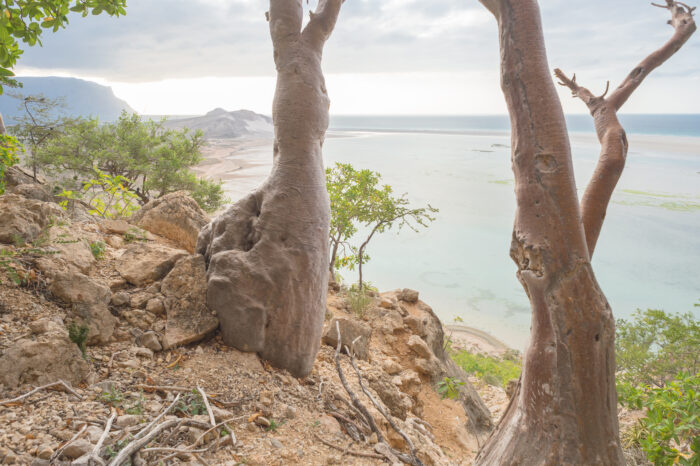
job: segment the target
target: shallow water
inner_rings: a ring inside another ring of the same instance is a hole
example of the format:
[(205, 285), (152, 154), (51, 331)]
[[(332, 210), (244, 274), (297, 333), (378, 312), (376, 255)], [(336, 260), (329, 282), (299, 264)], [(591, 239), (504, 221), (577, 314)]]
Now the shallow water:
[[(350, 162), (357, 168), (368, 168), (382, 173), (384, 182), (393, 186), (396, 193), (406, 193), (414, 206), (429, 204), (441, 209), (434, 223), (417, 233), (405, 228), (399, 235), (390, 232), (374, 238), (368, 249), (371, 260), (365, 267), (365, 278), (381, 290), (403, 287), (415, 288), (446, 323), (458, 317), (467, 325), (484, 330), (517, 348), (525, 347), (529, 331), (530, 311), (526, 295), (515, 276), (516, 267), (508, 256), (515, 208), (510, 160), (510, 139), (506, 134), (496, 135), (413, 133), (363, 133), (335, 132), (325, 141), (324, 152), (327, 166), (339, 162)], [(699, 312), (693, 305), (700, 297), (700, 154), (656, 152), (639, 147), (631, 136), (631, 146), (626, 169), (618, 185), (594, 257), (593, 264), (598, 280), (610, 303), (616, 317), (628, 317), (636, 308), (658, 308), (673, 312)], [(596, 141), (573, 143), (574, 161), (579, 191), (589, 178), (600, 150)], [(356, 272), (340, 271), (346, 281), (356, 280)], [(272, 154), (268, 147), (260, 147), (260, 154)]]

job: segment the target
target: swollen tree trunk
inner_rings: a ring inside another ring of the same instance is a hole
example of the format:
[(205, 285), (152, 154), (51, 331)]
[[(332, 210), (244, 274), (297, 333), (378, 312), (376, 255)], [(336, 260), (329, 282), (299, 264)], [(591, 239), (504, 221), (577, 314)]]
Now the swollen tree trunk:
[(2, 135), (6, 134), (6, 129), (2, 115), (1, 113), (0, 116), (0, 135)]
[(504, 417), (475, 460), (475, 464), (486, 465), (592, 464), (623, 465), (624, 461), (619, 441), (614, 376), (614, 322), (610, 308), (596, 281), (590, 262), (580, 215), (567, 131), (562, 110), (549, 74), (537, 0), (480, 0), (497, 18), (500, 39), (502, 88), (508, 105), (512, 129), (512, 153), (517, 209), (510, 255), (518, 266), (517, 275), (529, 298), (532, 310), (531, 343), (524, 356), (522, 377)]
[(598, 139), (601, 144), (601, 152), (593, 175), (581, 200), (582, 217), (589, 254), (592, 257), (603, 223), (611, 197), (624, 168), (628, 149), (626, 134), (617, 117), (617, 112), (652, 70), (658, 67), (675, 54), (695, 31), (696, 27), (692, 14), (694, 9), (673, 0), (666, 0), (666, 5), (654, 5), (668, 9), (671, 13), (671, 19), (667, 22), (674, 27), (674, 34), (662, 47), (652, 53), (636, 66), (612, 94), (607, 99), (607, 86), (604, 95), (596, 96), (586, 88), (577, 84), (575, 75), (570, 79), (559, 69), (555, 69), (555, 73), (561, 85), (568, 87), (574, 96), (580, 98), (587, 106), (593, 118)]
[(207, 303), (210, 308), (216, 311), (221, 323), (221, 331), (225, 343), (244, 351), (258, 352), (261, 357), (299, 377), (310, 373), (320, 344), (328, 279), (328, 244), (330, 209), (322, 158), (322, 146), (328, 123), (329, 102), (321, 67), (323, 45), (333, 30), (343, 0), (320, 0), (316, 12), (302, 32), (303, 9), (301, 0), (271, 0), (268, 16), (278, 76), (273, 106), (275, 134), (272, 173), (262, 186), (235, 204), (203, 229), (197, 242), (197, 251), (205, 256), (208, 269)]

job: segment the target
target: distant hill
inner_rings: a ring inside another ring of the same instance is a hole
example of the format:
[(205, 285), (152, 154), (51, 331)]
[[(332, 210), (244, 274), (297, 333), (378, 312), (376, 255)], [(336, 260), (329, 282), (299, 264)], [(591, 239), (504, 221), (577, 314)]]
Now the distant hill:
[(41, 94), (50, 98), (58, 98), (63, 97), (67, 107), (60, 109), (60, 113), (70, 116), (96, 116), (102, 121), (115, 121), (123, 109), (129, 112), (135, 112), (126, 102), (116, 97), (111, 88), (89, 81), (74, 78), (52, 77), (21, 77), (17, 79), (23, 84), (22, 88), (13, 89), (5, 87), (5, 92), (0, 98), (0, 111), (8, 125), (13, 124), (14, 116), (20, 114), (18, 107), (20, 101), (9, 96), (12, 93), (20, 93), (24, 95), (36, 95)]
[(255, 136), (264, 137), (270, 137), (273, 133), (272, 118), (248, 110), (228, 111), (218, 108), (200, 117), (194, 117), (170, 120), (166, 121), (165, 126), (170, 128), (177, 129), (186, 127), (192, 130), (199, 129), (203, 131), (206, 138), (215, 139), (224, 139)]

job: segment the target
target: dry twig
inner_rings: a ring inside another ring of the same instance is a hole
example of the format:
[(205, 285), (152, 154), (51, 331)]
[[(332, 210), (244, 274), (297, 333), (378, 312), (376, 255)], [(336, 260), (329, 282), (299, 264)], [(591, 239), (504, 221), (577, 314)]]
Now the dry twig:
[(336, 445), (323, 439), (323, 438), (316, 434), (313, 435), (323, 444), (335, 449), (343, 452), (343, 454), (347, 454), (355, 456), (362, 457), (378, 459), (384, 460), (385, 456), (373, 453), (368, 453), (351, 450)]
[(0, 405), (6, 405), (19, 402), (40, 391), (58, 386), (62, 386), (65, 390), (67, 392), (82, 400), (82, 396), (81, 396), (68, 384), (64, 380), (59, 379), (58, 381), (38, 387), (22, 395), (15, 398), (3, 401), (0, 401)]

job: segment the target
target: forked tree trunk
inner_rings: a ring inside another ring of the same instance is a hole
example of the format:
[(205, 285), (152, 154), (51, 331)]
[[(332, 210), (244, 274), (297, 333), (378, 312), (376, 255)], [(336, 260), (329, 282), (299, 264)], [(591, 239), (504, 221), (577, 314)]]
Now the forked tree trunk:
[(516, 185), (517, 209), (510, 255), (518, 266), (517, 275), (529, 298), (532, 309), (531, 343), (524, 357), (521, 381), (502, 420), (477, 457), (475, 464), (486, 465), (591, 464), (620, 465), (624, 462), (619, 441), (614, 373), (614, 323), (611, 310), (596, 281), (590, 262), (579, 209), (567, 131), (562, 109), (549, 74), (537, 0), (480, 0), (497, 18), (500, 38), (502, 87), (507, 101), (512, 127), (512, 161)]
[(328, 280), (328, 244), (330, 209), (322, 157), (322, 146), (328, 123), (329, 102), (321, 67), (323, 46), (333, 29), (343, 0), (320, 0), (316, 12), (302, 32), (303, 9), (301, 0), (271, 0), (268, 16), (278, 76), (273, 106), (275, 135), (272, 173), (260, 188), (238, 202), (204, 228), (198, 240), (197, 251), (205, 256), (208, 267), (207, 303), (216, 312), (221, 322), (221, 331), (225, 343), (244, 351), (257, 352), (274, 366), (289, 370), (294, 376), (305, 376), (311, 371), (320, 343)]
[(598, 139), (601, 144), (601, 152), (594, 172), (581, 200), (582, 217), (589, 254), (591, 258), (601, 231), (611, 197), (624, 168), (628, 147), (626, 134), (617, 117), (617, 112), (634, 92), (650, 72), (662, 64), (680, 49), (697, 28), (692, 15), (694, 8), (673, 0), (666, 0), (666, 5), (653, 5), (668, 9), (671, 13), (671, 18), (668, 22), (674, 29), (674, 34), (662, 47), (653, 52), (637, 65), (607, 99), (607, 90), (600, 96), (596, 96), (586, 88), (577, 84), (575, 75), (570, 79), (559, 69), (555, 69), (555, 74), (562, 85), (570, 89), (574, 97), (580, 98), (587, 106), (593, 118)]

